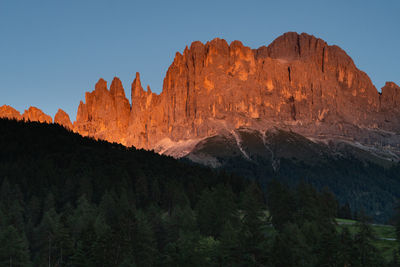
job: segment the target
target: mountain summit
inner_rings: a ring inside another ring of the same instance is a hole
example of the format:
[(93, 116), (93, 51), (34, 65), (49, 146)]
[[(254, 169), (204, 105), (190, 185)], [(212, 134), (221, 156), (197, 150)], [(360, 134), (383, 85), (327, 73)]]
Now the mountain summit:
[[(348, 139), (370, 146), (388, 146), (398, 154), (400, 139), (396, 133), (400, 132), (400, 87), (389, 81), (382, 89), (382, 93), (378, 92), (367, 75), (356, 67), (351, 58), (340, 47), (328, 45), (325, 41), (304, 33), (288, 32), (274, 40), (270, 45), (254, 49), (244, 46), (239, 40), (228, 44), (225, 40), (217, 38), (205, 44), (197, 41), (186, 47), (182, 54), (178, 52), (165, 77), (161, 94), (157, 95), (148, 87), (146, 92), (142, 86), (138, 72), (131, 86), (131, 105), (125, 94), (121, 81), (114, 77), (109, 90), (106, 81), (99, 79), (94, 91), (85, 94), (85, 102), (80, 102), (76, 120), (71, 127), (68, 116), (62, 112), (56, 122), (60, 123), (80, 134), (145, 149), (152, 149), (176, 156), (183, 156), (202, 139), (223, 133), (229, 133), (241, 127), (250, 128), (262, 131), (275, 127), (296, 132), (311, 138), (323, 139), (336, 138)], [(35, 111), (28, 110), (24, 119), (46, 121), (52, 121)], [(9, 107), (3, 106), (0, 110), (0, 116), (6, 117), (21, 118)]]

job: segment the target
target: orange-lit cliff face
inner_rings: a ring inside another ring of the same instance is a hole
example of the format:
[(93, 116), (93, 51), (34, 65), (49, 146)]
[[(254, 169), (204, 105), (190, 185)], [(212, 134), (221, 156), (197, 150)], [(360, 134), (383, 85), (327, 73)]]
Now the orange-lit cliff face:
[[(400, 95), (395, 89), (384, 89), (381, 97), (367, 75), (363, 72), (357, 69), (350, 57), (337, 46), (329, 46), (322, 40), (306, 34), (286, 33), (268, 46), (253, 50), (236, 41), (228, 45), (225, 40), (215, 39), (205, 44), (195, 42), (181, 54), (177, 54), (165, 77), (162, 94), (156, 95), (149, 90), (143, 91), (138, 74), (132, 85), (132, 106), (127, 125), (128, 104), (124, 104), (124, 111), (117, 114), (112, 107), (116, 105), (105, 89), (101, 93), (97, 87), (95, 91), (86, 95), (86, 104), (81, 103), (75, 125), (84, 125), (95, 130), (82, 132), (96, 137), (148, 149), (155, 148), (166, 140), (178, 141), (203, 138), (225, 130), (229, 131), (242, 126), (260, 128), (266, 128), (272, 125), (287, 126), (309, 134), (332, 133), (346, 135), (347, 125), (354, 125), (361, 128), (380, 128), (390, 130), (399, 129), (399, 124), (385, 121), (384, 117), (394, 117), (392, 107), (396, 106), (394, 99), (399, 99)], [(123, 130), (118, 133), (114, 130), (122, 127), (108, 126), (101, 121), (113, 122), (118, 118), (124, 121)], [(121, 97), (120, 102), (128, 103), (125, 97)], [(82, 133), (79, 127), (74, 129)]]
[[(380, 129), (400, 132), (399, 114), (400, 88), (393, 83), (387, 83), (379, 94), (367, 75), (358, 69), (348, 55), (337, 46), (330, 46), (322, 40), (306, 34), (286, 33), (275, 40), (272, 44), (255, 49), (244, 46), (240, 41), (234, 41), (229, 45), (225, 40), (215, 39), (205, 44), (195, 42), (181, 54), (178, 52), (164, 79), (163, 90), (160, 95), (152, 93), (150, 89), (143, 90), (138, 73), (131, 87), (131, 105), (118, 78), (114, 78), (108, 91), (106, 81), (100, 79), (92, 93), (86, 93), (85, 102), (80, 103), (76, 120), (72, 127), (65, 115), (54, 121), (72, 128), (80, 134), (140, 148), (162, 150), (163, 146), (179, 141), (196, 140), (225, 131), (229, 131), (241, 127), (264, 129), (274, 126), (285, 127), (312, 136), (325, 135), (329, 134), (354, 138), (362, 137), (363, 141), (368, 142), (369, 134), (359, 132), (375, 129)], [(0, 108), (0, 115), (19, 117), (13, 112), (3, 107), (4, 112)]]
[(60, 124), (61, 125), (65, 127), (66, 129), (73, 130), (73, 127), (69, 116), (66, 112), (61, 109), (58, 109), (57, 113), (55, 115), (54, 119), (54, 123)]
[(121, 82), (118, 78), (114, 78), (109, 91), (107, 88), (107, 83), (102, 79), (99, 80), (96, 85), (94, 91), (85, 95), (86, 103), (80, 102), (78, 109), (77, 118), (73, 126), (74, 130), (84, 136), (90, 136), (101, 139), (107, 140), (111, 142), (117, 142), (126, 144), (126, 136), (130, 113), (130, 104), (125, 95)]
[(43, 123), (52, 123), (52, 118), (41, 110), (35, 107), (29, 107), (29, 109), (24, 111), (25, 112), (21, 115), (18, 111), (11, 107), (6, 105), (4, 105), (0, 107), (0, 118), (5, 118), (21, 120), (30, 121), (35, 121)]
[(7, 118), (12, 119), (21, 120), (22, 118), (21, 114), (16, 110), (10, 106), (6, 105), (4, 105), (0, 107), (0, 117), (3, 118)]

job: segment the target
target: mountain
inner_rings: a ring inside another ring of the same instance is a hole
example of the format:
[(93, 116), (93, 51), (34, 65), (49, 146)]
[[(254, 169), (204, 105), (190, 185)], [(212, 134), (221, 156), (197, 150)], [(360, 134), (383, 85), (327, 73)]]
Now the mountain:
[(393, 161), (384, 154), (384, 152), (366, 147), (359, 143), (347, 142), (340, 140), (331, 140), (327, 142), (317, 142), (292, 131), (286, 131), (278, 128), (270, 129), (264, 132), (243, 127), (226, 134), (217, 135), (204, 139), (195, 145), (183, 159), (226, 170), (257, 181), (265, 190), (272, 180), (276, 179), (289, 185), (294, 186), (304, 181), (313, 185), (320, 190), (327, 188), (334, 194), (342, 205), (348, 204), (354, 212), (364, 211), (377, 222), (384, 223), (391, 219), (397, 202), (400, 197), (400, 164)]
[[(388, 81), (379, 93), (366, 73), (357, 68), (352, 59), (340, 48), (308, 34), (289, 32), (279, 37), (269, 45), (254, 49), (244, 46), (239, 40), (228, 44), (225, 40), (217, 38), (205, 44), (197, 41), (176, 55), (164, 78), (163, 89), (160, 94), (154, 94), (148, 86), (144, 91), (138, 72), (131, 86), (131, 98), (129, 102), (120, 80), (115, 76), (109, 88), (106, 81), (101, 79), (96, 83), (94, 91), (85, 93), (85, 101), (80, 102), (75, 122), (71, 123), (68, 115), (60, 109), (53, 121), (82, 135), (145, 149), (211, 166), (229, 169), (265, 184), (274, 176), (291, 182), (306, 179), (318, 187), (328, 186), (335, 192), (342, 203), (349, 202), (353, 209), (363, 208), (380, 221), (388, 220), (394, 201), (400, 194), (398, 184), (399, 176), (396, 172), (400, 156), (400, 86)], [(51, 118), (32, 106), (22, 115), (10, 106), (1, 106), (0, 117), (29, 121), (52, 122)], [(348, 185), (345, 190), (343, 185), (337, 186), (338, 181)]]
[[(379, 94), (367, 75), (358, 69), (350, 57), (341, 49), (311, 35), (289, 32), (279, 37), (268, 46), (252, 49), (237, 41), (228, 44), (225, 40), (217, 38), (205, 44), (197, 41), (186, 47), (182, 54), (178, 52), (165, 77), (162, 93), (157, 95), (148, 87), (146, 92), (142, 86), (138, 72), (131, 86), (131, 105), (125, 94), (121, 81), (115, 77), (108, 91), (106, 80), (99, 79), (94, 91), (85, 95), (85, 102), (81, 102), (72, 129), (80, 134), (140, 148), (151, 149), (161, 152), (169, 148), (182, 146), (183, 142), (192, 147), (204, 138), (245, 127), (264, 131), (276, 127), (293, 131), (308, 137), (320, 139), (350, 139), (369, 146), (390, 146), (390, 150), (398, 155), (400, 139), (398, 133), (400, 129), (400, 87), (388, 81)], [(44, 118), (42, 114), (32, 114), (39, 111), (35, 109), (26, 111), (22, 118), (26, 120), (52, 121), (48, 117)], [(0, 117), (15, 117), (15, 110), (11, 114), (6, 106), (0, 109)], [(64, 115), (60, 123), (71, 128), (69, 118)], [(179, 156), (188, 152), (183, 151)]]
[[(398, 102), (400, 101), (400, 88), (393, 83), (387, 83), (379, 94), (366, 74), (357, 69), (350, 57), (337, 46), (330, 46), (322, 40), (306, 34), (286, 33), (267, 47), (252, 49), (235, 40), (229, 46), (225, 40), (215, 39), (205, 44), (195, 42), (181, 54), (178, 52), (164, 79), (163, 90), (160, 95), (152, 93), (149, 88), (144, 92), (138, 73), (132, 85), (131, 92), (131, 109), (119, 80), (114, 79), (108, 92), (105, 81), (99, 80), (94, 92), (86, 94), (86, 103), (80, 104), (76, 121), (74, 125), (76, 131), (82, 134), (147, 149), (154, 149), (161, 152), (169, 148), (181, 147), (184, 143), (190, 147), (205, 138), (242, 127), (264, 130), (274, 127), (289, 129), (309, 137), (319, 138), (352, 139), (367, 145), (381, 144), (395, 146), (394, 150), (397, 154), (400, 140), (398, 134), (400, 126)], [(186, 153), (183, 151), (173, 156), (181, 156)]]

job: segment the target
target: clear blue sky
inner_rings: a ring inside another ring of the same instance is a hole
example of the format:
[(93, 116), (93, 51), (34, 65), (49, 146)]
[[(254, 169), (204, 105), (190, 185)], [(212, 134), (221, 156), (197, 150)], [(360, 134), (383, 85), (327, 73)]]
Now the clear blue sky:
[(164, 76), (176, 53), (195, 40), (207, 41), (220, 36), (228, 41), (241, 40), (244, 44), (253, 48), (268, 44), (286, 31), (307, 32), (343, 48), (353, 59), (358, 67), (369, 75), (378, 90), (388, 80), (400, 83), (400, 1), (323, 1), (242, 1), (171, 1), (117, 1), (61, 0), (40, 1), (0, 0), (0, 105), (8, 104), (22, 112), (31, 104), (53, 116), (59, 107), (68, 112), (74, 122), (79, 101), (84, 99), (84, 92), (93, 90), (97, 80), (102, 76), (110, 84), (114, 75), (121, 78), (128, 98), (130, 98), (130, 86), (136, 71), (140, 72), (143, 86), (149, 84), (153, 91), (160, 93)]

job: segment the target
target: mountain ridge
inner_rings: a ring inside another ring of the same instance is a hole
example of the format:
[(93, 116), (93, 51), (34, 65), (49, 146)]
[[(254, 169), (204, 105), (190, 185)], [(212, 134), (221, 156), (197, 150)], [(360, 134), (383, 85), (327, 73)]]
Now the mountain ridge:
[[(96, 83), (95, 91), (85, 93), (85, 102), (80, 102), (75, 122), (71, 123), (67, 113), (60, 110), (54, 121), (82, 135), (160, 152), (164, 151), (166, 144), (173, 147), (186, 142), (193, 145), (205, 138), (244, 127), (252, 128), (263, 131), (275, 127), (297, 132), (310, 138), (322, 139), (326, 137), (344, 139), (349, 138), (370, 146), (390, 146), (398, 154), (400, 139), (397, 133), (400, 132), (400, 87), (392, 82), (387, 82), (379, 94), (367, 74), (357, 68), (353, 61), (340, 47), (328, 44), (324, 41), (311, 35), (288, 32), (275, 39), (270, 45), (254, 49), (245, 46), (239, 41), (234, 41), (229, 44), (223, 39), (216, 38), (204, 44), (198, 41), (194, 42), (181, 53), (177, 53), (165, 76), (162, 93), (158, 94), (153, 93), (149, 86), (145, 92), (141, 84), (139, 72), (131, 85), (131, 102), (126, 96), (121, 81), (115, 76), (109, 89), (105, 80), (101, 79)], [(28, 109), (22, 116), (10, 107), (4, 105), (0, 110), (0, 117), (12, 118), (45, 122), (52, 122), (52, 119), (35, 108)], [(184, 156), (184, 153), (177, 151), (176, 155)]]

